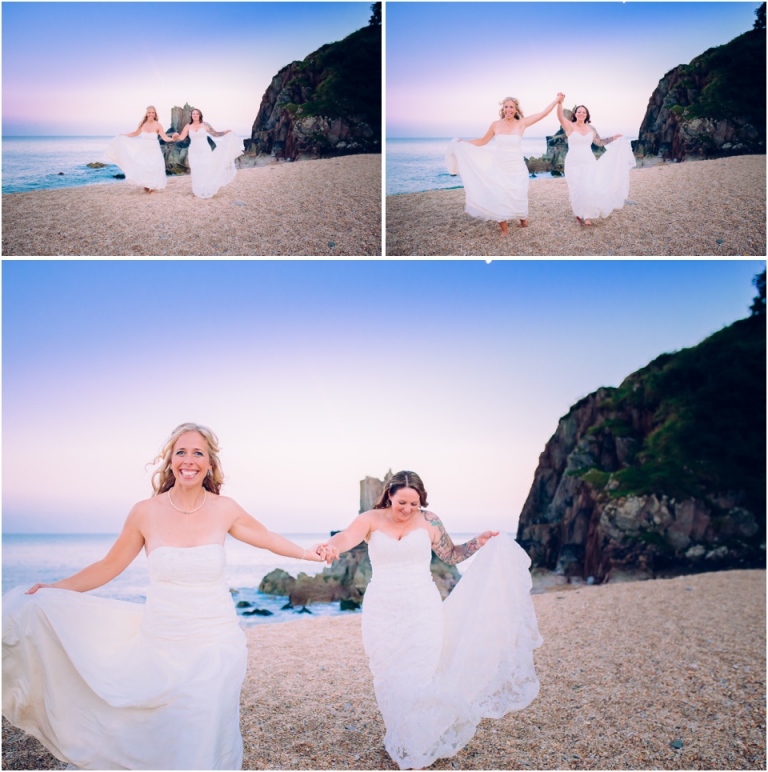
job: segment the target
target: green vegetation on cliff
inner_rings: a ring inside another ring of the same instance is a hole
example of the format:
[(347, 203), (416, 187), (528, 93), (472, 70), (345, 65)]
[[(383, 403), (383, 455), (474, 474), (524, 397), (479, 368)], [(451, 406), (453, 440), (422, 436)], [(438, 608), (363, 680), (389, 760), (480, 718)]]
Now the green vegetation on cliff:
[[(332, 118), (362, 115), (376, 132), (380, 131), (382, 98), (381, 85), (381, 27), (372, 24), (353, 33), (340, 41), (323, 46), (304, 60), (302, 68), (322, 72), (321, 80), (308, 100), (300, 105), (301, 116), (323, 116)], [(294, 81), (303, 86), (300, 73)]]
[[(752, 315), (715, 333), (696, 346), (671, 354), (663, 354), (641, 370), (628, 377), (611, 396), (610, 412), (625, 416), (641, 412), (654, 416), (651, 430), (643, 438), (633, 464), (612, 474), (611, 496), (655, 493), (677, 498), (694, 497), (707, 499), (707, 494), (743, 492), (743, 507), (757, 514), (765, 513), (766, 501), (766, 357), (765, 276), (764, 272), (755, 282), (760, 292), (752, 308)], [(627, 436), (626, 423), (613, 421), (602, 426), (620, 429), (614, 436)], [(593, 474), (591, 482), (606, 482)]]
[(688, 74), (704, 80), (704, 85), (697, 97), (682, 111), (685, 118), (709, 118), (713, 120), (751, 118), (751, 123), (760, 131), (765, 132), (766, 104), (766, 33), (764, 29), (753, 29), (739, 36), (728, 43), (708, 50), (693, 60), (686, 68)]

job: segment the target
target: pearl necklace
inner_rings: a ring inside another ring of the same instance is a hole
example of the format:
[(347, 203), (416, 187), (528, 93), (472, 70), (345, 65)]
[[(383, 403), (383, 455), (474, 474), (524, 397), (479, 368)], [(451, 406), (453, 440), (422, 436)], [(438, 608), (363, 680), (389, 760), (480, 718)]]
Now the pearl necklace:
[(171, 489), (169, 489), (168, 494), (169, 500), (173, 508), (179, 512), (186, 515), (191, 514), (197, 511), (202, 508), (205, 503), (206, 499), (206, 491), (207, 490), (203, 489), (203, 501), (199, 506), (194, 509), (189, 511), (185, 511), (177, 507), (174, 503), (171, 496)]

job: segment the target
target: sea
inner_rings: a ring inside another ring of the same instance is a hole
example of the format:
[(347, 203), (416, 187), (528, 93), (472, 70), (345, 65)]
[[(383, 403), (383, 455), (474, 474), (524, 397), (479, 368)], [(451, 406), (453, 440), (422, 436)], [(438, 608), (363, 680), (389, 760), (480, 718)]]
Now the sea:
[[(386, 195), (392, 195), (463, 187), (459, 176), (449, 176), (445, 163), (445, 154), (447, 146), (452, 138), (418, 138), (414, 139), (386, 138)], [(524, 136), (522, 140), (523, 156), (528, 157), (540, 157), (546, 150), (546, 137), (532, 137)], [(548, 172), (535, 175), (537, 177), (552, 177)]]
[(120, 180), (113, 175), (122, 174), (119, 167), (111, 164), (99, 169), (88, 168), (87, 164), (91, 162), (107, 163), (102, 154), (112, 137), (106, 136), (49, 136), (43, 137), (2, 137), (2, 194), (9, 193), (80, 186), (98, 183), (114, 183)]
[[(255, 548), (228, 536), (225, 543), (227, 567), (226, 577), (234, 602), (244, 601), (253, 605), (236, 609), (242, 627), (307, 618), (356, 614), (360, 611), (341, 611), (338, 603), (313, 603), (308, 608), (309, 613), (296, 609), (284, 609), (288, 598), (261, 594), (257, 589), (264, 576), (278, 567), (295, 576), (300, 572), (313, 576), (321, 572), (325, 564), (282, 557), (265, 550)], [(51, 583), (71, 575), (103, 557), (117, 538), (117, 534), (2, 534), (2, 594), (17, 586), (31, 587), (35, 583)], [(146, 555), (143, 550), (123, 573), (107, 584), (90, 592), (98, 596), (138, 603), (144, 603), (149, 580)], [(304, 549), (329, 538), (327, 532), (285, 534)], [(476, 534), (454, 534), (455, 543), (462, 543)], [(273, 612), (270, 616), (248, 615), (255, 608)], [(474, 556), (458, 566), (460, 571), (473, 560)]]

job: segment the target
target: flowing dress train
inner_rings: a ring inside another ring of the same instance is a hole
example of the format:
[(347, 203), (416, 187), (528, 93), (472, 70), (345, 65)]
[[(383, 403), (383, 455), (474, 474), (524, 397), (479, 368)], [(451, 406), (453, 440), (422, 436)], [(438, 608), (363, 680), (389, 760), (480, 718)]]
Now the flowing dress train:
[(514, 219), (528, 219), (528, 189), (529, 177), (522, 150), (522, 137), (517, 134), (496, 134), (493, 141), (483, 146), (478, 146), (456, 139), (451, 140), (446, 153), (446, 164), (450, 174), (461, 176), (466, 196), (465, 212), (480, 219), (498, 222)]
[(541, 644), (530, 592), (529, 557), (509, 534), (499, 534), (479, 551), (448, 598), (443, 602), (430, 574), (431, 544), (426, 529), (415, 529), (399, 540), (375, 530), (369, 540), (369, 553), (374, 573), (364, 596), (362, 626), (363, 640), (373, 676), (375, 695), (386, 727), (385, 748), (401, 769), (427, 767), (438, 758), (451, 757), (472, 738), (482, 717), (498, 718), (512, 710), (524, 709), (538, 694), (539, 684), (534, 668), (532, 650)]
[(220, 543), (188, 548), (157, 547), (147, 556), (151, 584), (144, 605), (49, 587), (27, 596), (22, 586), (3, 596), (3, 646), (2, 713), (13, 724), (32, 735), (61, 760), (82, 769), (172, 770), (177, 769), (241, 769), (243, 753), (239, 722), (239, 697), (247, 660), (245, 640), (224, 575), (225, 551)]
[(624, 136), (606, 145), (606, 152), (597, 160), (591, 149), (593, 135), (592, 131), (585, 135), (573, 130), (568, 138), (568, 151), (565, 159), (564, 170), (572, 208), (575, 215), (583, 219), (594, 219), (600, 217), (606, 217), (613, 211), (622, 208), (629, 193), (629, 170), (636, 165), (629, 141)]
[(204, 128), (189, 130), (190, 143), (188, 153), (188, 160), (191, 173), (193, 194), (199, 198), (211, 198), (224, 186), (234, 180), (237, 171), (234, 161), (244, 152), (242, 139), (232, 132), (213, 138), (217, 148), (213, 149), (208, 145), (208, 131)]
[(105, 159), (111, 163), (119, 166), (124, 173), (127, 181), (139, 186), (155, 190), (165, 189), (167, 183), (165, 162), (156, 132), (141, 132), (138, 137), (119, 136), (112, 139), (109, 143), (104, 153)]

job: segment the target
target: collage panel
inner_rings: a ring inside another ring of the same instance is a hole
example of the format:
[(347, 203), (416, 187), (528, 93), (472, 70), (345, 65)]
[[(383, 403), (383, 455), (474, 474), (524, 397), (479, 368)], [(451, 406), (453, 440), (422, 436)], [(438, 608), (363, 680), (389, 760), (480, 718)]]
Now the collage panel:
[(2, 265), (3, 435), (2, 538), (2, 769), (275, 770), (761, 769), (764, 765), (766, 454), (765, 260), (218, 260), (5, 260)]
[(388, 2), (386, 38), (386, 253), (390, 256), (473, 256), (493, 258), (523, 256), (765, 256), (766, 47), (764, 2), (613, 3), (597, 2)]
[(2, 3), (3, 66), (2, 77), (3, 121), (3, 256), (177, 257), (374, 256), (382, 255), (382, 10), (380, 2), (302, 2), (43, 2), (6, 2)]

